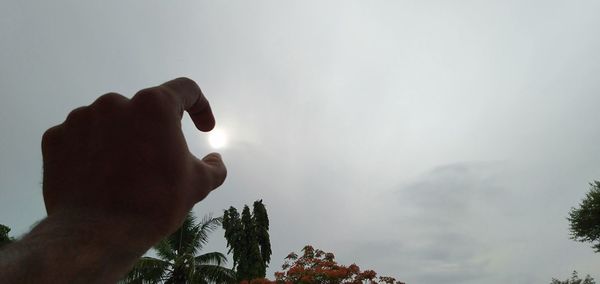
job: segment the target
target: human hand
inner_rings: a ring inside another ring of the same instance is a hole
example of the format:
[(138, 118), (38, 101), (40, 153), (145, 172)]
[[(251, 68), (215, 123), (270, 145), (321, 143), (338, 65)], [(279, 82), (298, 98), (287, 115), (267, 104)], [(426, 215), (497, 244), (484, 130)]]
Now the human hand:
[(79, 218), (95, 220), (91, 223), (129, 226), (128, 232), (134, 231), (146, 247), (154, 243), (177, 229), (192, 206), (207, 196), (209, 192), (221, 185), (226, 178), (226, 169), (219, 154), (213, 153), (201, 159), (194, 157), (189, 151), (181, 129), (181, 120), (184, 110), (188, 112), (199, 130), (208, 131), (214, 128), (215, 121), (209, 104), (194, 81), (186, 78), (179, 78), (155, 87), (141, 90), (131, 99), (112, 93), (101, 96), (91, 105), (73, 110), (62, 124), (49, 129), (43, 134), (42, 147), (44, 172), (43, 177), (43, 193), (48, 217)]

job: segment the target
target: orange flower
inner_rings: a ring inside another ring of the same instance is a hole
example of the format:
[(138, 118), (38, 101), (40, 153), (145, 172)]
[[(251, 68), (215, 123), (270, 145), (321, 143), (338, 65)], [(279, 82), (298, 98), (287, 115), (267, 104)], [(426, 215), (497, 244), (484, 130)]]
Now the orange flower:
[(313, 283), (313, 277), (309, 275), (306, 275), (302, 277), (301, 280), (302, 282)]
[(364, 279), (366, 279), (371, 280), (375, 278), (377, 273), (375, 271), (371, 270), (366, 270), (361, 273), (360, 272), (360, 276)]
[(377, 273), (372, 270), (361, 271), (359, 266), (355, 264), (347, 266), (338, 264), (333, 253), (326, 253), (320, 249), (316, 249), (309, 245), (302, 248), (303, 254), (300, 258), (293, 252), (289, 254), (284, 265), (282, 266), (283, 270), (275, 273), (276, 282), (271, 281), (264, 279), (260, 282), (253, 282), (243, 284), (275, 284), (324, 283), (328, 282), (332, 283), (349, 284), (379, 283), (384, 284), (398, 284), (403, 282), (397, 281), (391, 277), (381, 277), (377, 278)]
[(353, 273), (359, 273), (360, 271), (359, 265), (358, 267), (356, 264), (353, 264), (349, 266), (349, 270)]

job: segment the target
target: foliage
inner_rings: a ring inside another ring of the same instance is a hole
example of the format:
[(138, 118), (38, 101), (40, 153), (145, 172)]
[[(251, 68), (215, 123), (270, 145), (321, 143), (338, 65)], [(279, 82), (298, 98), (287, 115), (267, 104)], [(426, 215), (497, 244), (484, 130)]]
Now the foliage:
[(595, 280), (589, 275), (585, 275), (587, 276), (583, 279), (580, 279), (578, 275), (577, 271), (573, 271), (571, 278), (563, 281), (553, 278), (550, 284), (596, 284)]
[(14, 238), (8, 236), (8, 234), (11, 230), (10, 228), (4, 225), (0, 224), (0, 247), (1, 247), (10, 243), (14, 241)]
[(312, 246), (307, 245), (302, 250), (303, 254), (300, 256), (293, 252), (287, 256), (285, 262), (282, 266), (283, 271), (275, 273), (275, 281), (271, 281), (267, 279), (255, 279), (251, 281), (243, 281), (242, 284), (259, 284), (300, 283), (304, 284), (315, 283), (348, 284), (371, 283), (400, 284), (405, 284), (392, 277), (381, 276), (377, 277), (377, 273), (372, 270), (366, 270), (362, 271), (355, 263), (348, 266), (338, 264), (333, 253), (327, 253), (318, 249), (315, 250)]
[(220, 265), (226, 264), (226, 257), (222, 253), (214, 252), (199, 255), (198, 253), (208, 241), (208, 234), (221, 226), (222, 219), (206, 216), (198, 223), (190, 211), (178, 230), (154, 246), (159, 258), (143, 257), (139, 260), (122, 282), (127, 283), (229, 283), (235, 282), (235, 272)]
[(600, 252), (600, 181), (595, 181), (589, 185), (591, 186), (590, 190), (580, 204), (578, 208), (572, 208), (567, 219), (570, 221), (570, 230), (572, 239), (581, 242), (587, 242), (596, 243), (592, 246), (596, 252)]
[(269, 226), (269, 222), (267, 212), (261, 200), (254, 202), (252, 215), (248, 206), (244, 206), (241, 216), (241, 218), (236, 208), (232, 207), (224, 211), (223, 222), (223, 227), (225, 231), (225, 236), (229, 249), (228, 253), (233, 253), (233, 269), (236, 271), (238, 280), (261, 278), (265, 277), (267, 267), (270, 261), (271, 251), (270, 241), (268, 232)]

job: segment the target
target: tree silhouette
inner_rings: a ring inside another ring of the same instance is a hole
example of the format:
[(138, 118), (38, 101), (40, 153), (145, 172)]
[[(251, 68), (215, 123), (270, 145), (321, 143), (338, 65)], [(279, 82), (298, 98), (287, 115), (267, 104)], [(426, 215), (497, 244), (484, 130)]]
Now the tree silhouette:
[(228, 253), (233, 253), (233, 268), (236, 272), (238, 281), (265, 277), (267, 267), (270, 260), (271, 252), (270, 241), (268, 232), (269, 226), (269, 222), (267, 212), (261, 200), (254, 202), (252, 215), (248, 206), (244, 206), (241, 217), (236, 208), (231, 207), (224, 212), (223, 221), (223, 227), (225, 231), (225, 236), (229, 249)]
[(11, 230), (9, 227), (2, 224), (0, 224), (0, 247), (1, 247), (10, 243), (14, 241), (14, 238), (8, 236), (8, 234)]
[(572, 208), (567, 219), (570, 221), (570, 230), (572, 239), (581, 242), (587, 242), (594, 243), (592, 247), (594, 248), (595, 252), (600, 252), (600, 181), (595, 181), (589, 185), (591, 186), (590, 190), (580, 204), (578, 208)]
[(585, 275), (587, 276), (583, 279), (580, 279), (577, 271), (573, 271), (571, 278), (563, 281), (553, 278), (550, 284), (596, 284), (595, 280), (589, 275)]
[(226, 258), (222, 253), (214, 252), (199, 255), (198, 253), (207, 242), (209, 233), (220, 227), (222, 219), (205, 216), (198, 224), (195, 217), (189, 212), (181, 228), (154, 246), (159, 258), (147, 257), (142, 257), (121, 283), (165, 283), (169, 284), (190, 283), (230, 283), (235, 282), (235, 272), (220, 265), (226, 264)]

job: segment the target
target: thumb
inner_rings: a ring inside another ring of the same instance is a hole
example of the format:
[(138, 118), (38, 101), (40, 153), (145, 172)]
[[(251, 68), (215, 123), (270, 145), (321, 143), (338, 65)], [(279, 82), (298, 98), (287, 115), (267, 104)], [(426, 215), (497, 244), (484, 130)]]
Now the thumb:
[(219, 153), (214, 152), (207, 155), (199, 161), (199, 166), (204, 168), (200, 171), (205, 173), (205, 177), (211, 190), (215, 189), (222, 185), (226, 178), (227, 174), (227, 170), (225, 166)]
[(193, 198), (194, 203), (201, 201), (213, 190), (219, 187), (224, 181), (227, 175), (227, 170), (221, 158), (221, 155), (217, 153), (211, 153), (201, 159), (194, 158), (195, 160), (194, 166), (196, 175), (194, 188), (191, 193)]

